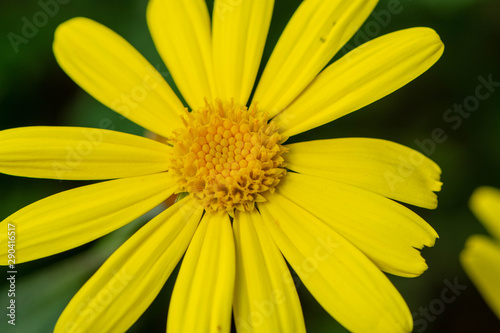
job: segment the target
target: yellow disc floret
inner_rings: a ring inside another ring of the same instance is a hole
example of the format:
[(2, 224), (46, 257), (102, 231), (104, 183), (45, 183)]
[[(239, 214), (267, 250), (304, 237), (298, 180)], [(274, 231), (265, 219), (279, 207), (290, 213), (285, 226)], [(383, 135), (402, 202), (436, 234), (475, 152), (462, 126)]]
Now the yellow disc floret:
[(231, 215), (235, 208), (239, 210), (252, 210), (256, 202), (266, 201), (264, 196), (265, 192), (273, 193), (276, 185), (286, 173), (281, 155), (287, 150), (281, 145), (282, 139), (273, 122), (268, 122), (268, 116), (257, 110), (255, 103), (248, 109), (230, 102), (224, 103), (217, 99), (213, 104), (206, 102), (205, 106), (192, 112), (187, 112), (184, 121), (185, 127), (175, 131), (169, 142), (174, 146), (170, 162), (170, 170), (179, 183), (181, 192), (186, 192), (198, 199), (207, 211), (228, 211)]

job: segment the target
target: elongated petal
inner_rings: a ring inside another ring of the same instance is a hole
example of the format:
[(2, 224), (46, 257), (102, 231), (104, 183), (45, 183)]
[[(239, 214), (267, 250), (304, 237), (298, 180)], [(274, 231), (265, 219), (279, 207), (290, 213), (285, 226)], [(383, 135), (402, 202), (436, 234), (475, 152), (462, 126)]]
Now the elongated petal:
[(210, 20), (205, 0), (151, 0), (148, 5), (147, 16), (149, 28), (156, 46), (183, 96), (193, 110), (204, 105), (204, 98), (211, 100), (216, 97), (213, 64)]
[(401, 145), (388, 141), (375, 139), (357, 138), (346, 138), (344, 139), (321, 140), (288, 145), (289, 152), (286, 156), (287, 168), (305, 174), (322, 177), (362, 188), (392, 199), (422, 207), (433, 209), (437, 207), (437, 195), (432, 191), (439, 191), (442, 184), (439, 180), (441, 171), (438, 165), (421, 153)]
[(488, 237), (477, 235), (470, 237), (467, 241), (466, 246), (460, 256), (461, 263), (468, 275), (475, 285), (496, 316), (500, 319), (500, 243), (491, 241)]
[(492, 235), (498, 240), (500, 240), (500, 190), (492, 187), (483, 186), (475, 190), (470, 200), (470, 205), (471, 209), (478, 218)]
[(420, 75), (433, 65), (442, 55), (444, 47), (439, 37), (434, 30), (427, 28), (413, 28), (388, 34), (373, 40), (350, 52), (323, 71), (293, 103), (275, 118), (276, 122), (282, 127), (284, 136), (292, 136), (329, 122), (361, 108), (395, 91)]
[(300, 304), (293, 280), (286, 264), (279, 250), (269, 234), (259, 213), (255, 210), (251, 212), (237, 213), (233, 223), (236, 248), (236, 276), (234, 306), (234, 314), (237, 331), (243, 333), (305, 332), (304, 322)]
[(273, 116), (284, 109), (305, 89), (314, 78), (327, 64), (337, 52), (354, 34), (369, 15), (377, 3), (377, 0), (355, 0), (351, 1), (335, 0), (309, 0), (303, 2), (292, 17), (276, 46), (266, 67), (253, 100), (259, 103), (259, 107)]
[(216, 0), (214, 5), (213, 24), (213, 46), (215, 69), (219, 97), (228, 101), (234, 98), (235, 102), (241, 105), (246, 105), (254, 84), (259, 67), (271, 19), (274, 4), (274, 0), (232, 1)]
[(185, 251), (192, 237), (201, 218), (203, 211), (199, 205), (192, 199), (185, 199), (166, 210), (140, 229), (111, 256), (73, 298), (63, 312), (56, 325), (55, 332), (73, 332), (75, 329), (82, 332), (124, 332), (135, 322), (151, 303), (158, 294)]
[[(18, 235), (23, 235), (16, 239), (16, 262), (21, 263), (59, 253), (74, 248), (98, 238), (132, 221), (158, 205), (176, 190), (176, 185), (167, 173), (162, 173), (153, 175), (119, 179), (81, 187), (56, 194), (36, 202), (16, 212), (0, 223), (0, 227), (7, 229), (7, 224), (14, 224)], [(6, 233), (0, 233), (0, 247), (6, 248), (7, 238)], [(5, 265), (7, 261), (7, 253), (0, 253), (0, 264)]]
[(357, 332), (383, 333), (412, 332), (412, 318), (408, 308), (401, 296), (383, 273), (363, 254), (349, 242), (319, 220), (296, 204), (276, 193), (270, 201), (259, 205), (265, 223), (281, 251), (301, 280), (318, 302), (340, 323), (350, 331)]
[(231, 309), (234, 289), (235, 269), (235, 256), (234, 241), (230, 221), (227, 214), (207, 213), (203, 218), (196, 232), (183, 260), (170, 302), (167, 326), (167, 332), (230, 332), (231, 322)]
[(133, 135), (101, 129), (72, 127), (24, 127), (0, 131), (0, 172), (17, 176), (40, 178), (83, 180), (111, 179), (144, 175), (161, 172), (167, 170), (168, 152), (169, 147), (156, 141)]
[(139, 52), (120, 36), (101, 24), (86, 18), (74, 18), (62, 24), (57, 28), (53, 47), (56, 58), (60, 66), (74, 81), (95, 98), (108, 107), (147, 129), (168, 138), (172, 130), (183, 125), (178, 115), (183, 113), (183, 106), (161, 75)]
[(348, 185), (316, 177), (289, 173), (277, 189), (279, 193), (302, 207), (313, 214), (357, 247), (381, 269), (392, 274), (408, 277), (413, 277), (421, 274), (428, 268), (418, 249), (424, 246), (430, 246), (434, 245), (437, 234), (424, 220), (407, 208), (391, 200), (358, 188)]

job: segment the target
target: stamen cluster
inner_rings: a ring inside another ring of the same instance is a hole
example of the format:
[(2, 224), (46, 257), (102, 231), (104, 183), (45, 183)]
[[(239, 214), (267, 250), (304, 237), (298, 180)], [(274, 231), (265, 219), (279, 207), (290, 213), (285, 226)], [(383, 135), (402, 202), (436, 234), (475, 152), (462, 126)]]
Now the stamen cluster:
[(273, 122), (268, 122), (268, 116), (259, 112), (255, 103), (248, 109), (230, 102), (224, 103), (217, 99), (213, 104), (206, 101), (205, 106), (192, 112), (187, 112), (183, 120), (185, 127), (177, 130), (169, 141), (173, 146), (173, 152), (170, 161), (170, 171), (177, 178), (181, 192), (186, 192), (198, 199), (207, 211), (228, 211), (231, 215), (234, 210), (252, 210), (256, 202), (266, 201), (264, 196), (265, 192), (273, 193), (277, 184), (286, 173), (282, 154), (287, 150), (280, 143), (282, 139)]

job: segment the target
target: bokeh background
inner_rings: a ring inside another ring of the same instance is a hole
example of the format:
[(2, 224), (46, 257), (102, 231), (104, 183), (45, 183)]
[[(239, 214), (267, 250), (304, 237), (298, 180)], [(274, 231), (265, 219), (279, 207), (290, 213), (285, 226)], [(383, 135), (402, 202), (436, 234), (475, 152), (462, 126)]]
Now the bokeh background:
[[(347, 46), (351, 49), (367, 39), (404, 28), (426, 26), (434, 28), (440, 35), (446, 47), (444, 55), (434, 67), (413, 82), (385, 98), (345, 117), (299, 136), (293, 141), (342, 137), (370, 137), (391, 140), (424, 152), (442, 167), (444, 187), (439, 196), (439, 208), (433, 211), (412, 208), (430, 223), (441, 235), (435, 247), (422, 250), (430, 269), (420, 277), (408, 279), (390, 276), (414, 312), (415, 332), (500, 332), (500, 323), (486, 305), (460, 266), (458, 257), (467, 237), (473, 233), (487, 233), (468, 208), (468, 199), (475, 187), (482, 185), (500, 186), (500, 87), (494, 87), (489, 97), (473, 107), (469, 103), (470, 112), (451, 121), (446, 115), (452, 115), (448, 110), (472, 101), (482, 78), (500, 82), (500, 0), (381, 0), (374, 13)], [(57, 25), (75, 16), (85, 16), (101, 22), (125, 37), (155, 66), (162, 71), (168, 82), (172, 81), (152, 42), (145, 19), (147, 0), (85, 0), (60, 0), (57, 11), (24, 42), (14, 47), (9, 40), (9, 33), (21, 35), (25, 20), (32, 22), (33, 16), (43, 10), (42, 1), (2, 0), (0, 4), (0, 130), (22, 126), (51, 125), (99, 127), (99, 121), (104, 118), (111, 119), (117, 130), (142, 135), (142, 129), (104, 107), (73, 83), (57, 65), (51, 49), (54, 31)], [(0, 274), (0, 332), (44, 333), (51, 332), (59, 314), (79, 288), (122, 242), (157, 212), (152, 213), (99, 240), (65, 253), (18, 266), (16, 302), (17, 306), (16, 327), (8, 325), (5, 314), (7, 303), (6, 268)], [(87, 183), (19, 178), (0, 174), (0, 220), (28, 204), (55, 193)], [(129, 332), (164, 332), (169, 301), (176, 270), (156, 300)], [(308, 332), (347, 332), (322, 309), (304, 287), (298, 284)], [(264, 56), (263, 66), (286, 23), (301, 0), (276, 0), (275, 10)], [(461, 285), (453, 302), (444, 302), (441, 295), (450, 283)], [(446, 136), (431, 145), (432, 132), (440, 128)], [(397, 14), (388, 12), (388, 8), (398, 8)], [(209, 7), (213, 7), (213, 1), (207, 0)]]

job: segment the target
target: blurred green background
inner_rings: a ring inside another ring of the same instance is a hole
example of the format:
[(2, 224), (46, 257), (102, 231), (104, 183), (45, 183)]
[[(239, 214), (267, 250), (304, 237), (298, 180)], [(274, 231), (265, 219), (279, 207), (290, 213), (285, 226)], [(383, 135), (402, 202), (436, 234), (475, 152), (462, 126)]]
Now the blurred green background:
[[(439, 208), (435, 211), (413, 208), (438, 231), (440, 238), (435, 247), (422, 250), (430, 269), (420, 277), (412, 279), (390, 277), (408, 303), (415, 319), (415, 332), (500, 332), (500, 323), (488, 308), (460, 266), (458, 257), (467, 237), (474, 233), (487, 233), (468, 209), (468, 199), (475, 187), (482, 185), (500, 186), (500, 87), (496, 87), (490, 97), (480, 102), (468, 115), (452, 121), (444, 116), (450, 108), (470, 100), (480, 83), (479, 76), (500, 83), (500, 0), (381, 0), (375, 11), (348, 45), (351, 49), (366, 39), (401, 29), (418, 26), (432, 27), (439, 33), (445, 45), (445, 53), (439, 62), (421, 77), (389, 96), (357, 112), (296, 137), (293, 141), (341, 137), (369, 137), (387, 139), (423, 151), (442, 167), (444, 187), (439, 196)], [(21, 126), (54, 125), (99, 127), (99, 121), (104, 118), (111, 118), (117, 130), (142, 135), (142, 129), (110, 111), (74, 84), (58, 66), (51, 50), (54, 31), (57, 25), (74, 16), (85, 16), (103, 23), (125, 37), (155, 66), (165, 73), (165, 67), (155, 49), (145, 19), (146, 0), (65, 1), (38, 31), (15, 49), (8, 40), (9, 33), (21, 34), (25, 19), (31, 20), (42, 8), (38, 1), (4, 1), (0, 5), (0, 130)], [(17, 315), (15, 327), (8, 325), (6, 317), (7, 293), (5, 278), (0, 279), (0, 332), (51, 332), (58, 316), (71, 297), (118, 245), (156, 213), (152, 213), (95, 242), (56, 256), (17, 266)], [(0, 174), (0, 220), (28, 204), (52, 194), (83, 184), (79, 182), (43, 180), (12, 177)], [(176, 272), (148, 310), (129, 332), (164, 332), (169, 300)], [(300, 282), (298, 287), (309, 332), (346, 332), (316, 302)], [(264, 65), (283, 28), (301, 1), (297, 0), (277, 0), (264, 57)], [(442, 302), (442, 293), (449, 282), (464, 286), (452, 303)], [(440, 127), (446, 136), (444, 142), (429, 144), (433, 131)], [(395, 3), (400, 10), (396, 14), (384, 15)], [(426, 147), (417, 143), (427, 142)], [(214, 2), (207, 1), (211, 8)]]

